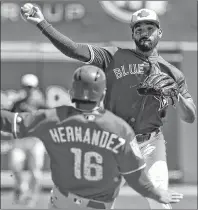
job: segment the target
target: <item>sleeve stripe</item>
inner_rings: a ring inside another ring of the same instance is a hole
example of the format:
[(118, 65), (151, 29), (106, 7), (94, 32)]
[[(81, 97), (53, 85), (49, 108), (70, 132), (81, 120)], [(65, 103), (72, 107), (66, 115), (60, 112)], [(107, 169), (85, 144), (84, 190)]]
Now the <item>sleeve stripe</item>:
[(123, 175), (125, 175), (133, 173), (142, 169), (146, 167), (146, 162), (145, 164), (141, 166), (137, 169), (127, 172), (122, 173), (121, 171), (122, 176)]
[(19, 113), (15, 113), (14, 117), (13, 130), (14, 137), (17, 138), (17, 118)]
[(88, 45), (88, 47), (90, 51), (91, 55), (91, 59), (88, 61), (83, 63), (87, 64), (91, 64), (94, 60), (95, 57), (93, 49), (91, 45)]

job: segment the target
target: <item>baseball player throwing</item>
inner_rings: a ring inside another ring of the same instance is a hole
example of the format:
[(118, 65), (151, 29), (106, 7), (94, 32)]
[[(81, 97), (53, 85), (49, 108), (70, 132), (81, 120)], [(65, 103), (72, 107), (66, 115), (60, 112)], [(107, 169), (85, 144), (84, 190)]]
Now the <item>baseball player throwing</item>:
[(15, 138), (21, 138), (29, 136), (35, 136), (42, 140), (51, 159), (51, 166), (52, 178), (54, 185), (51, 196), (49, 208), (54, 209), (71, 209), (82, 208), (103, 209), (112, 208), (115, 200), (119, 193), (122, 177), (124, 177), (128, 184), (143, 196), (148, 197), (162, 203), (166, 204), (171, 202), (176, 203), (182, 199), (182, 194), (168, 191), (154, 187), (147, 176), (144, 169), (146, 165), (139, 148), (133, 130), (126, 122), (109, 111), (101, 108), (106, 92), (106, 78), (104, 72), (97, 67), (91, 66), (84, 66), (79, 68), (74, 72), (71, 93), (71, 98), (77, 107), (69, 106), (65, 106), (49, 109), (39, 110), (34, 112), (14, 113), (5, 110), (1, 110), (1, 130), (8, 132), (12, 132)]
[[(188, 123), (194, 123), (196, 108), (192, 98), (188, 91), (184, 75), (181, 71), (163, 59), (159, 54), (157, 50), (157, 45), (163, 34), (157, 14), (153, 10), (142, 9), (135, 12), (132, 16), (130, 27), (133, 41), (135, 42), (135, 49), (124, 49), (116, 47), (99, 47), (92, 45), (77, 43), (62, 34), (46, 21), (42, 13), (39, 8), (35, 7), (34, 15), (24, 14), (26, 20), (36, 25), (41, 31), (51, 42), (51, 43), (65, 55), (83, 62), (97, 66), (103, 69), (107, 77), (107, 92), (105, 100), (105, 108), (122, 118), (134, 129), (139, 146), (147, 164), (146, 170), (154, 185), (166, 189), (168, 188), (168, 173), (166, 155), (165, 140), (161, 128), (163, 124), (162, 120), (166, 115), (168, 105), (174, 105), (179, 111), (181, 119)], [(151, 209), (165, 208), (170, 209), (171, 205), (164, 205), (155, 201), (148, 199), (149, 203)]]

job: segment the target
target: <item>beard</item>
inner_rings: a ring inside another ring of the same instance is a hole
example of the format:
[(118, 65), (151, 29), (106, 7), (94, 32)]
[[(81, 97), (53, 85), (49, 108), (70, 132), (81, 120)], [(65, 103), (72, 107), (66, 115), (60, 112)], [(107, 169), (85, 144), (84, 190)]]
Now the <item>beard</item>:
[(135, 39), (134, 41), (137, 47), (143, 52), (148, 52), (152, 50), (157, 46), (159, 39), (157, 38), (156, 37), (153, 41), (149, 39), (143, 38), (139, 39), (141, 40), (137, 40)]

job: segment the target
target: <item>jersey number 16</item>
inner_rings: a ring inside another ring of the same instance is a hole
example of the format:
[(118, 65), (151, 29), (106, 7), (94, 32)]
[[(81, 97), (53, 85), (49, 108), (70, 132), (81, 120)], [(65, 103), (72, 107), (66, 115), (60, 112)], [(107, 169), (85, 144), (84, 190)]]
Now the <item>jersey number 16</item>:
[[(74, 155), (74, 176), (78, 179), (82, 179), (82, 177), (87, 180), (90, 181), (98, 181), (103, 179), (103, 165), (102, 167), (103, 161), (103, 157), (99, 154), (96, 152), (91, 151), (89, 152), (84, 153), (84, 156), (82, 150), (78, 148), (71, 148), (71, 150), (70, 150)], [(94, 161), (96, 163), (91, 163)]]

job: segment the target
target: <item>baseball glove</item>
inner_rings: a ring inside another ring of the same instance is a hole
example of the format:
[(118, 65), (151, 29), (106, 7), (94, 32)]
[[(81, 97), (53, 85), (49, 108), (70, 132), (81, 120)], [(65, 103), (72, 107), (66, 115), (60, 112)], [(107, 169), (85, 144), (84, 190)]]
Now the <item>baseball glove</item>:
[(137, 90), (140, 95), (150, 95), (158, 97), (173, 98), (177, 97), (179, 93), (179, 90), (178, 85), (173, 78), (169, 76), (169, 75), (162, 72), (158, 72), (160, 73), (151, 74), (148, 76), (146, 78), (143, 82), (140, 83), (137, 89)]

